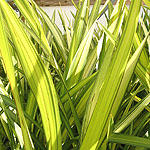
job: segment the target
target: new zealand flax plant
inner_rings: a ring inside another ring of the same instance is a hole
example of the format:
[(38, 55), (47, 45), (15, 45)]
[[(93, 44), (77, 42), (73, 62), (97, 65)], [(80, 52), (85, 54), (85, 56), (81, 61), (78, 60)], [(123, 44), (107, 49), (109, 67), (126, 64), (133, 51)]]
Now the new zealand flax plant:
[[(90, 0), (79, 0), (78, 6), (73, 2), (76, 9), (76, 14), (71, 13), (75, 21), (66, 20), (66, 15), (61, 11), (58, 12), (63, 26), (62, 32), (55, 23), (55, 11), (51, 19), (33, 0), (13, 0), (19, 12), (19, 13), (12, 9), (10, 5), (4, 0), (0, 0), (0, 150), (16, 149), (55, 150), (104, 150), (108, 149), (113, 150), (136, 150), (141, 149), (145, 150), (150, 148), (150, 108), (149, 104), (150, 100), (150, 38), (149, 34), (150, 24), (150, 17), (149, 12), (150, 8), (150, 4), (149, 0), (144, 0), (142, 4), (142, 0), (132, 0), (129, 7), (126, 6), (126, 0), (118, 0), (114, 6), (111, 1), (107, 0), (102, 9), (100, 10), (101, 0), (97, 0), (89, 12)], [(108, 6), (108, 14), (104, 14), (106, 21), (106, 27), (99, 23), (98, 19), (104, 11), (106, 6)], [(97, 52), (100, 52), (99, 56)]]

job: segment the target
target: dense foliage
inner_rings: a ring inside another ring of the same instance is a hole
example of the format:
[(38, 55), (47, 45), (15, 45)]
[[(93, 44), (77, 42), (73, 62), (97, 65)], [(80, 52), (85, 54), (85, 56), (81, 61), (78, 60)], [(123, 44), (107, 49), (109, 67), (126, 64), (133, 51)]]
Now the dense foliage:
[[(0, 0), (0, 150), (18, 149), (55, 150), (69, 150), (73, 149), (80, 150), (104, 150), (108, 149), (115, 150), (145, 150), (150, 148), (150, 108), (149, 104), (150, 100), (150, 38), (149, 34), (150, 24), (150, 0), (144, 0), (144, 4), (141, 0), (132, 0), (129, 7), (126, 6), (126, 0), (118, 0), (116, 5), (112, 5), (111, 1), (107, 0), (102, 9), (100, 10), (101, 0), (97, 0), (89, 12), (90, 0), (79, 0), (78, 5), (73, 4), (76, 8), (76, 13), (72, 14), (74, 21), (69, 20), (63, 12), (58, 12), (63, 26), (62, 32), (55, 23), (55, 11), (51, 19), (33, 0), (14, 0), (18, 13), (4, 0)], [(106, 19), (106, 26), (103, 26), (98, 19), (104, 11), (106, 6), (108, 6), (108, 14), (103, 14)]]

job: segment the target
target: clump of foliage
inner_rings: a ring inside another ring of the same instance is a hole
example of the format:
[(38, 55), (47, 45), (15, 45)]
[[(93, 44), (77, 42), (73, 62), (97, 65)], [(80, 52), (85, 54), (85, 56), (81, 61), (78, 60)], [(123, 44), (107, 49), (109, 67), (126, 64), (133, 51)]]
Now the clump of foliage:
[[(129, 9), (126, 5), (126, 0), (120, 0), (113, 6), (110, 0), (107, 0), (102, 9), (100, 10), (101, 0), (97, 0), (89, 12), (90, 0), (79, 0), (78, 6), (74, 4), (76, 8), (76, 13), (72, 14), (74, 18), (74, 22), (66, 21), (64, 13), (59, 12), (64, 31), (61, 31), (55, 23), (55, 11), (51, 19), (33, 0), (13, 0), (19, 11), (17, 14), (5, 0), (0, 0), (0, 149), (4, 150), (11, 149), (29, 149), (43, 150), (47, 149), (52, 150), (69, 150), (73, 149), (80, 150), (104, 150), (108, 149), (115, 150), (136, 150), (144, 148), (150, 148), (149, 130), (150, 124), (150, 109), (149, 105), (150, 99), (150, 38), (149, 34), (150, 24), (150, 18), (149, 14), (150, 4), (149, 0), (144, 0), (145, 5), (139, 0), (132, 0)], [(108, 7), (108, 15), (105, 14), (107, 25), (103, 26), (98, 20), (107, 5)], [(139, 13), (142, 8), (142, 14)], [(100, 52), (99, 56), (96, 52)]]

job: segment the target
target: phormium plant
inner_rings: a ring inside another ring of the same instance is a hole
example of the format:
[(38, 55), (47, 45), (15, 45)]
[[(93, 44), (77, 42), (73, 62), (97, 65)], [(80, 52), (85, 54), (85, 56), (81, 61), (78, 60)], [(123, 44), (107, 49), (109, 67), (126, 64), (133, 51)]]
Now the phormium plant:
[[(69, 150), (73, 149), (80, 150), (104, 150), (108, 149), (115, 150), (131, 150), (146, 149), (150, 148), (149, 132), (150, 124), (150, 109), (149, 105), (150, 99), (150, 38), (149, 34), (150, 24), (150, 16), (149, 14), (150, 4), (149, 0), (144, 0), (144, 4), (141, 0), (132, 0), (129, 7), (126, 6), (126, 0), (120, 0), (113, 6), (110, 0), (107, 0), (102, 9), (100, 10), (101, 0), (97, 0), (89, 12), (90, 0), (79, 0), (78, 6), (73, 2), (76, 8), (76, 14), (72, 13), (74, 21), (67, 20), (64, 12), (58, 12), (63, 26), (62, 32), (55, 23), (55, 11), (51, 19), (33, 0), (13, 0), (19, 12), (18, 13), (4, 0), (0, 0), (0, 150), (16, 149), (57, 150)], [(98, 19), (102, 14), (106, 6), (108, 6), (108, 14), (104, 14), (106, 18), (106, 26), (101, 25)]]

